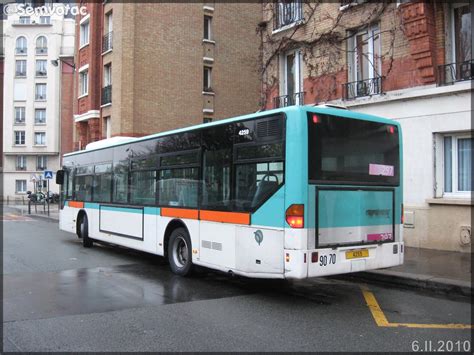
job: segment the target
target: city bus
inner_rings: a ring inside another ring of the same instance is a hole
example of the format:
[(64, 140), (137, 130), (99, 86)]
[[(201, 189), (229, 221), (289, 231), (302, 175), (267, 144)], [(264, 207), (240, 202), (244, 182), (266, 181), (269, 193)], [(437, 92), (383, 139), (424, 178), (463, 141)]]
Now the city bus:
[(137, 138), (125, 138), (110, 142), (96, 142), (79, 151), (64, 155), (62, 170), (58, 170), (56, 180), (61, 186), (60, 228), (82, 238), (83, 247), (91, 247), (94, 242), (105, 242), (162, 256), (168, 260), (171, 270), (178, 275), (188, 275), (195, 265), (248, 277), (298, 279), (384, 268), (402, 264), (404, 255), (402, 231), (402, 142), (400, 125), (392, 120), (325, 106), (291, 106)]

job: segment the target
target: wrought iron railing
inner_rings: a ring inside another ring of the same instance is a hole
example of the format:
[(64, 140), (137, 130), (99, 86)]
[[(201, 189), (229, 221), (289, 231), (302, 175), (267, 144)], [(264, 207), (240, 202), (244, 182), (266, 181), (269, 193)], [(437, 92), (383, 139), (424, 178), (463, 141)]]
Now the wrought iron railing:
[(103, 105), (108, 104), (112, 102), (112, 85), (110, 85), (102, 88), (101, 99), (101, 105)]
[(374, 78), (346, 83), (342, 84), (343, 92), (343, 98), (347, 100), (353, 99), (359, 97), (370, 96), (380, 94), (383, 92), (382, 84), (383, 78), (379, 76)]
[(113, 33), (112, 31), (103, 36), (102, 49), (102, 51), (103, 53), (108, 51), (112, 49), (113, 47)]
[(274, 29), (278, 29), (291, 24), (303, 20), (303, 5), (302, 0), (296, 0), (292, 1), (288, 0), (279, 0), (274, 2), (274, 17), (273, 15), (274, 23)]
[(16, 48), (15, 49), (15, 53), (18, 54), (25, 54), (26, 56), (27, 52), (27, 48), (25, 47), (18, 47)]
[(36, 50), (36, 54), (47, 54), (48, 52), (48, 48), (46, 47), (36, 47), (35, 50)]
[(452, 63), (438, 66), (438, 85), (440, 86), (453, 84), (460, 81), (472, 80), (474, 77), (474, 60), (470, 59), (472, 60), (456, 63)]
[(305, 92), (299, 92), (292, 95), (284, 95), (276, 97), (273, 99), (274, 103), (274, 108), (287, 107), (287, 106), (300, 105), (304, 105), (304, 96)]

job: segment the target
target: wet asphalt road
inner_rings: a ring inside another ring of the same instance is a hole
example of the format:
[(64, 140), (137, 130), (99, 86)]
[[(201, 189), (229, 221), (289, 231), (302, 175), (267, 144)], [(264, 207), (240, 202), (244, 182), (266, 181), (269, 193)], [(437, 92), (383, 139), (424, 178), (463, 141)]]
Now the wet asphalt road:
[[(200, 269), (192, 278), (181, 278), (171, 273), (162, 258), (117, 247), (103, 245), (85, 250), (75, 235), (59, 231), (56, 223), (43, 220), (15, 217), (14, 212), (6, 208), (4, 221), (3, 308), (3, 351), (368, 351), (411, 351), (417, 345), (434, 349), (453, 346), (455, 350), (466, 350), (471, 344), (471, 329), (444, 329), (384, 327), (377, 325), (366, 303), (359, 283), (328, 278), (293, 282), (232, 278), (222, 274)], [(368, 285), (389, 322), (416, 324), (445, 324), (454, 323), (471, 324), (471, 307), (468, 299), (457, 298), (372, 285)]]

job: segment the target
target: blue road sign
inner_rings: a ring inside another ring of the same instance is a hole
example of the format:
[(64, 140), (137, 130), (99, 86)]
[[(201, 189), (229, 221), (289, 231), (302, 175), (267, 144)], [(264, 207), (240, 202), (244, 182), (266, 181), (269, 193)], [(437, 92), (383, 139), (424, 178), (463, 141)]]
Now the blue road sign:
[(53, 177), (53, 172), (51, 171), (44, 171), (44, 178), (47, 179), (52, 179)]

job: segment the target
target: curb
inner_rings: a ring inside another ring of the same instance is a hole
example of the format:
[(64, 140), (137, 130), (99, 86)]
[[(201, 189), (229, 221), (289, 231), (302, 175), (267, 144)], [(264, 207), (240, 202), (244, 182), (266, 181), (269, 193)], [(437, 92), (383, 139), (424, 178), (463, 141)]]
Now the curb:
[(12, 208), (16, 210), (22, 214), (24, 216), (26, 216), (32, 218), (36, 218), (51, 221), (59, 222), (59, 218), (54, 218), (56, 217), (49, 216), (46, 214), (34, 214), (36, 213), (28, 214), (25, 210), (24, 208), (11, 206), (9, 207)]
[(414, 288), (464, 296), (471, 297), (472, 293), (471, 283), (466, 281), (456, 280), (432, 276), (433, 275), (413, 274), (402, 272), (386, 270), (379, 270), (375, 271), (367, 271), (350, 274), (347, 276), (369, 282), (377, 282), (410, 288)]

